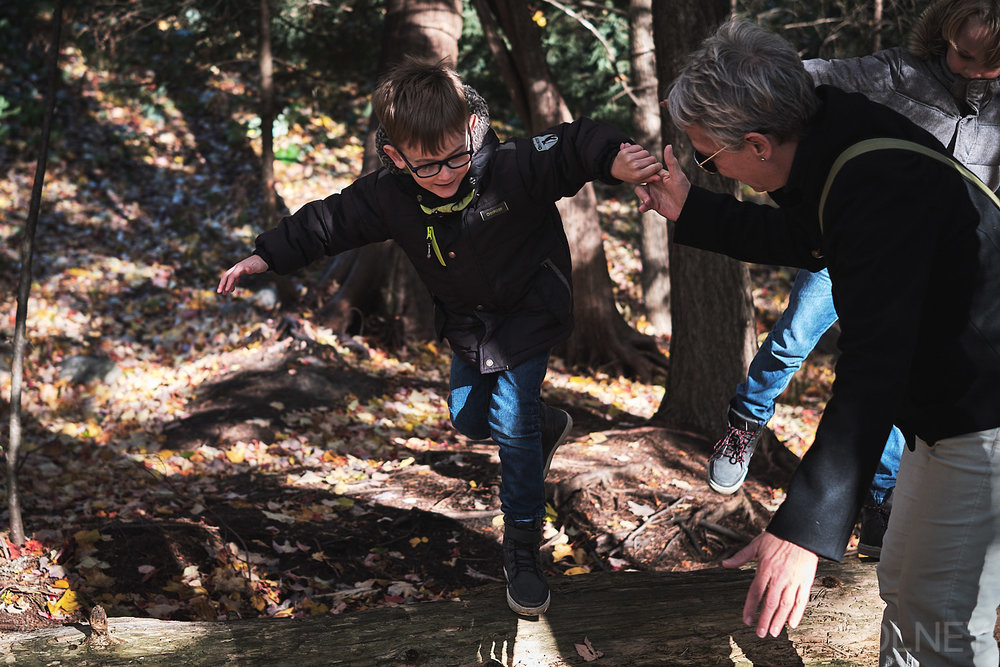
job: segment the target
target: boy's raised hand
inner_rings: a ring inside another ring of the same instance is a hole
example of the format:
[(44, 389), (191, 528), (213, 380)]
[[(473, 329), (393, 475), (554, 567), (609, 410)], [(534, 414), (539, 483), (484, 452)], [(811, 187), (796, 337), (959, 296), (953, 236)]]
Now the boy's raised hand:
[(258, 255), (252, 255), (238, 263), (225, 272), (221, 278), (217, 288), (217, 293), (222, 294), (227, 294), (233, 291), (237, 286), (241, 276), (266, 272), (269, 268), (268, 264)]
[(620, 181), (635, 184), (643, 183), (656, 178), (663, 168), (656, 158), (644, 148), (638, 145), (622, 143), (620, 149), (611, 166), (611, 176)]
[(664, 149), (664, 163), (665, 169), (661, 170), (657, 176), (636, 187), (634, 191), (640, 201), (639, 208), (640, 212), (655, 210), (669, 220), (677, 220), (683, 207), (691, 187), (690, 183), (680, 167), (672, 151), (672, 146), (667, 145)]

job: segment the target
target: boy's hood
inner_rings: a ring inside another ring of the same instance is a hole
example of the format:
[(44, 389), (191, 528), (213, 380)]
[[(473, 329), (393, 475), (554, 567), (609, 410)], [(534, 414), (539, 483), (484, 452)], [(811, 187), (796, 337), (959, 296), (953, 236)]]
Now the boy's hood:
[[(476, 114), (478, 118), (472, 138), (473, 149), (477, 151), (481, 148), (485, 137), (490, 128), (490, 119), (488, 106), (483, 98), (475, 89), (468, 85), (464, 85), (464, 90), (470, 113)], [(384, 151), (384, 146), (388, 144), (388, 138), (383, 128), (379, 126), (376, 132), (375, 144), (380, 163), (392, 174), (403, 175), (407, 172), (398, 168)]]

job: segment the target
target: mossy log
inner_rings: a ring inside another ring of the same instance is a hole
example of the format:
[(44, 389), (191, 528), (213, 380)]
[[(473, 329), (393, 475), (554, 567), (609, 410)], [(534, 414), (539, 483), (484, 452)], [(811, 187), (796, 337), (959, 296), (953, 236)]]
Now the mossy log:
[(508, 611), (502, 584), (480, 587), (457, 599), (373, 609), (350, 614), (291, 619), (259, 619), (212, 623), (112, 617), (107, 624), (113, 641), (87, 641), (93, 634), (89, 625), (68, 626), (0, 636), (0, 647), (8, 665), (146, 665), (195, 666), (243, 665), (454, 666), (495, 665), (533, 667), (593, 664), (606, 666), (721, 665), (873, 665), (876, 661), (882, 604), (877, 593), (875, 565), (848, 558), (844, 564), (822, 563), (801, 626), (776, 638), (759, 639), (739, 618), (753, 572), (712, 569), (683, 573), (604, 573), (551, 579), (552, 605), (548, 613), (536, 619), (520, 618)]

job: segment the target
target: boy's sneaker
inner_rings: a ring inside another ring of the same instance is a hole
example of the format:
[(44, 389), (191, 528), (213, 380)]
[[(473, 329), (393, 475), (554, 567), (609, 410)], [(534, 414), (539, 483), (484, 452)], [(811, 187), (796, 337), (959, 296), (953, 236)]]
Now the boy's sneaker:
[(722, 494), (731, 494), (737, 491), (743, 484), (748, 472), (750, 460), (763, 432), (763, 425), (743, 418), (730, 409), (728, 413), (729, 428), (725, 436), (716, 443), (714, 451), (708, 463), (708, 483), (713, 490)]
[(892, 489), (890, 489), (882, 503), (877, 505), (870, 493), (860, 512), (860, 524), (858, 550), (859, 555), (865, 556), (875, 560), (879, 560), (884, 536), (887, 528), (892, 505)]
[(550, 591), (540, 564), (539, 547), (542, 540), (541, 520), (511, 522), (505, 519), (503, 544), (504, 572), (508, 582), (507, 591), (507, 599), (509, 607), (518, 614), (534, 616), (544, 613), (550, 605)]
[(572, 427), (573, 423), (569, 414), (563, 410), (542, 403), (541, 420), (542, 449), (543, 459), (543, 480), (547, 475), (555, 450), (566, 440)]

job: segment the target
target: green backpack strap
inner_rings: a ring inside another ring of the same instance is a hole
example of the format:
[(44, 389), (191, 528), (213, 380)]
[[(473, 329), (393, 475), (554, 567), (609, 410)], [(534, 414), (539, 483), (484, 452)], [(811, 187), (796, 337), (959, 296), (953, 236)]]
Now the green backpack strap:
[(907, 150), (921, 154), (951, 166), (970, 182), (980, 189), (999, 209), (1000, 201), (997, 196), (985, 183), (966, 167), (954, 159), (923, 145), (911, 141), (891, 138), (875, 138), (862, 141), (854, 144), (841, 153), (832, 166), (822, 191), (819, 203), (819, 221), (821, 234), (824, 230), (823, 214), (828, 193), (836, 176), (845, 163), (857, 156), (874, 150), (889, 149)]

